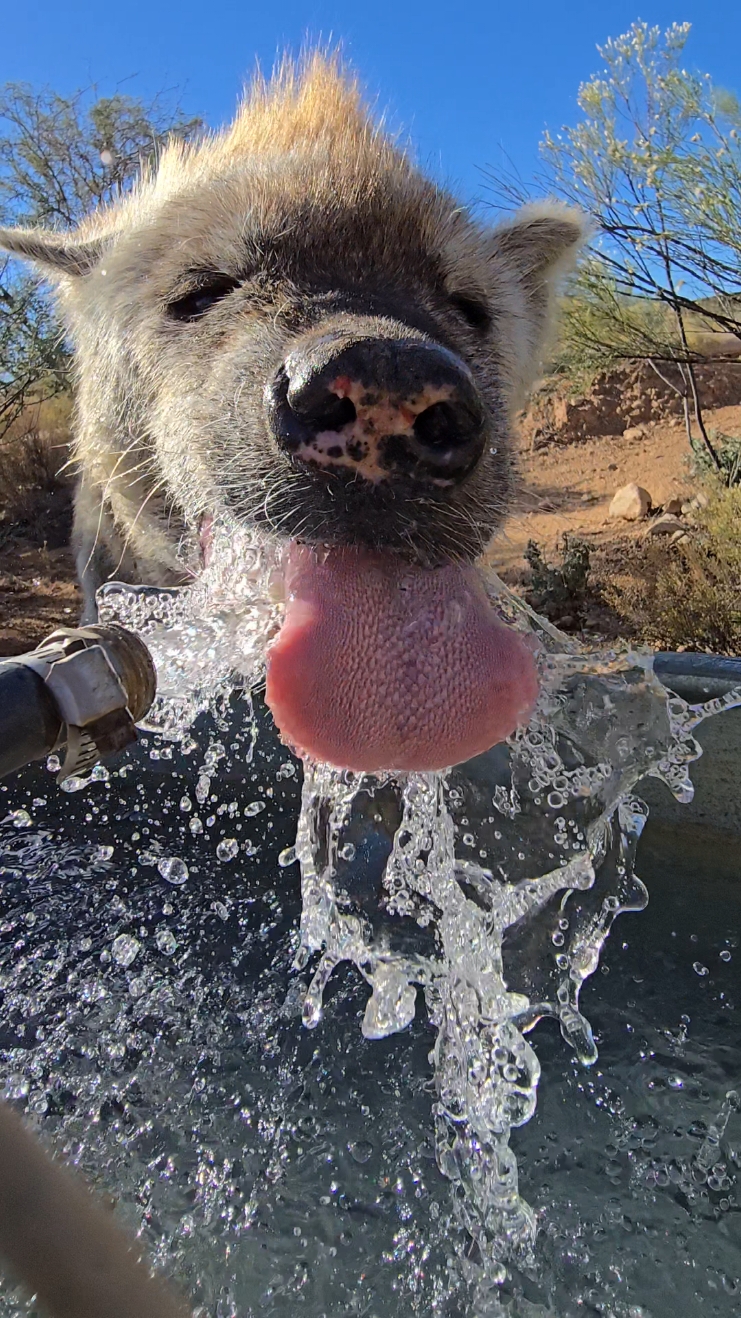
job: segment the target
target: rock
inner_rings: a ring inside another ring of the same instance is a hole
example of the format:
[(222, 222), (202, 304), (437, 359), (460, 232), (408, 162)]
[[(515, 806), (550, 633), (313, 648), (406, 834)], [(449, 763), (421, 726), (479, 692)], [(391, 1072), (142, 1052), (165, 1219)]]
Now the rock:
[(686, 525), (680, 518), (668, 513), (664, 513), (653, 521), (646, 530), (646, 535), (653, 536), (673, 535), (676, 532), (685, 533), (687, 528)]
[(623, 432), (622, 438), (628, 442), (643, 439), (646, 435), (646, 429), (642, 426), (639, 425), (626, 428)]
[(635, 483), (629, 483), (616, 492), (610, 504), (608, 512), (609, 517), (632, 521), (641, 520), (648, 515), (651, 505), (651, 499), (649, 494), (646, 490)]
[(669, 542), (671, 545), (679, 543), (685, 543), (689, 540), (689, 536), (685, 530), (677, 530), (671, 534)]
[(663, 513), (677, 516), (684, 511), (682, 500), (676, 496), (668, 500), (663, 506)]
[(616, 463), (611, 463), (607, 466), (609, 471), (614, 471), (618, 470), (618, 464)]
[(701, 510), (707, 508), (709, 501), (709, 496), (705, 491), (700, 490), (693, 496), (692, 503), (694, 508)]

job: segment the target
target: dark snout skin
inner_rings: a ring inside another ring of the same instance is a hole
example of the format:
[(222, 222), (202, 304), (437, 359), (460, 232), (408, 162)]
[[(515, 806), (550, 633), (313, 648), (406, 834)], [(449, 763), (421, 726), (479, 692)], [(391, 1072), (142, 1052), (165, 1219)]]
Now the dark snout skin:
[(300, 303), (270, 328), (270, 337), (248, 320), (232, 337), (227, 353), (216, 356), (218, 374), (200, 399), (194, 398), (193, 416), (218, 398), (217, 416), (206, 415), (218, 481), (229, 509), (285, 539), (394, 553), (422, 566), (434, 567), (453, 561), (473, 561), (486, 547), (508, 504), (508, 415), (499, 383), (497, 362), (488, 349), (471, 350), (474, 364), (457, 352), (454, 337), (412, 306), (405, 314), (371, 314), (334, 294)]
[(327, 335), (290, 351), (265, 391), (266, 412), (272, 435), (293, 461), (319, 473), (343, 472), (373, 484), (398, 478), (442, 488), (461, 482), (479, 462), (485, 446), (485, 415), (470, 371), (454, 354), (438, 344), (414, 338)]

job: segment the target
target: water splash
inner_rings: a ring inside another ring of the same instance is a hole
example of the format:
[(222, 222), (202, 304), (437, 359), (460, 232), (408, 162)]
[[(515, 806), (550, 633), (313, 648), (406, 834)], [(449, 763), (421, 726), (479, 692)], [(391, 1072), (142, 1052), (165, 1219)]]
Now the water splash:
[[(471, 1287), (473, 1314), (501, 1313), (497, 1292), (510, 1267), (530, 1268), (538, 1223), (521, 1195), (510, 1133), (533, 1116), (541, 1067), (527, 1036), (544, 1015), (558, 1019), (564, 1038), (585, 1065), (598, 1055), (589, 1023), (579, 1007), (580, 987), (595, 970), (613, 921), (620, 912), (643, 909), (648, 893), (634, 871), (634, 854), (648, 811), (634, 789), (646, 775), (661, 779), (681, 802), (693, 796), (687, 766), (702, 753), (692, 733), (703, 719), (741, 703), (741, 690), (694, 708), (667, 692), (653, 672), (651, 655), (626, 649), (587, 653), (529, 611), (492, 573), (485, 578), (493, 605), (510, 624), (532, 635), (538, 643), (541, 695), (528, 727), (488, 754), (445, 774), (358, 775), (307, 762), (294, 855), (300, 862), (303, 905), (295, 970), (313, 969), (303, 1006), (303, 1023), (312, 1030), (322, 1019), (326, 986), (340, 963), (354, 964), (371, 989), (361, 1029), (371, 1039), (402, 1030), (414, 1017), (420, 988), (434, 1027), (435, 1147), (438, 1166), (451, 1183), (461, 1235), (457, 1251), (460, 1271)], [(158, 664), (159, 696), (148, 725), (188, 749), (191, 725), (201, 711), (222, 709), (236, 682), (252, 691), (263, 679), (265, 647), (280, 623), (280, 550), (251, 532), (216, 527), (211, 565), (194, 587), (179, 593), (112, 585), (101, 591), (101, 618), (120, 621), (144, 635)], [(224, 748), (214, 737), (199, 774), (196, 798), (205, 803)]]

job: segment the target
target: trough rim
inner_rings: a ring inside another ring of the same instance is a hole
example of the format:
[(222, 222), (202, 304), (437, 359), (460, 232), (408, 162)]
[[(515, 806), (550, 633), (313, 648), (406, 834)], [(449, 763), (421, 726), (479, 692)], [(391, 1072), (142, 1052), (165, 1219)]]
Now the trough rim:
[(654, 659), (654, 670), (661, 679), (677, 676), (686, 679), (708, 679), (728, 682), (730, 687), (741, 683), (741, 657), (732, 657), (690, 652), (657, 652)]

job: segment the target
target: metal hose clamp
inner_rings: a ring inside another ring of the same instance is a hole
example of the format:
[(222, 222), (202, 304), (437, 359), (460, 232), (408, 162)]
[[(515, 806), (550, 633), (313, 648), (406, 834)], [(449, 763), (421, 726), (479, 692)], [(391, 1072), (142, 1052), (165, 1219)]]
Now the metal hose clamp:
[(58, 628), (31, 654), (23, 657), (23, 662), (41, 675), (52, 696), (65, 726), (58, 744), (66, 740), (66, 754), (58, 776), (59, 781), (89, 772), (100, 757), (122, 749), (136, 739), (135, 725), (150, 708), (156, 692), (156, 674), (150, 654), (138, 636), (115, 624), (74, 628)]

